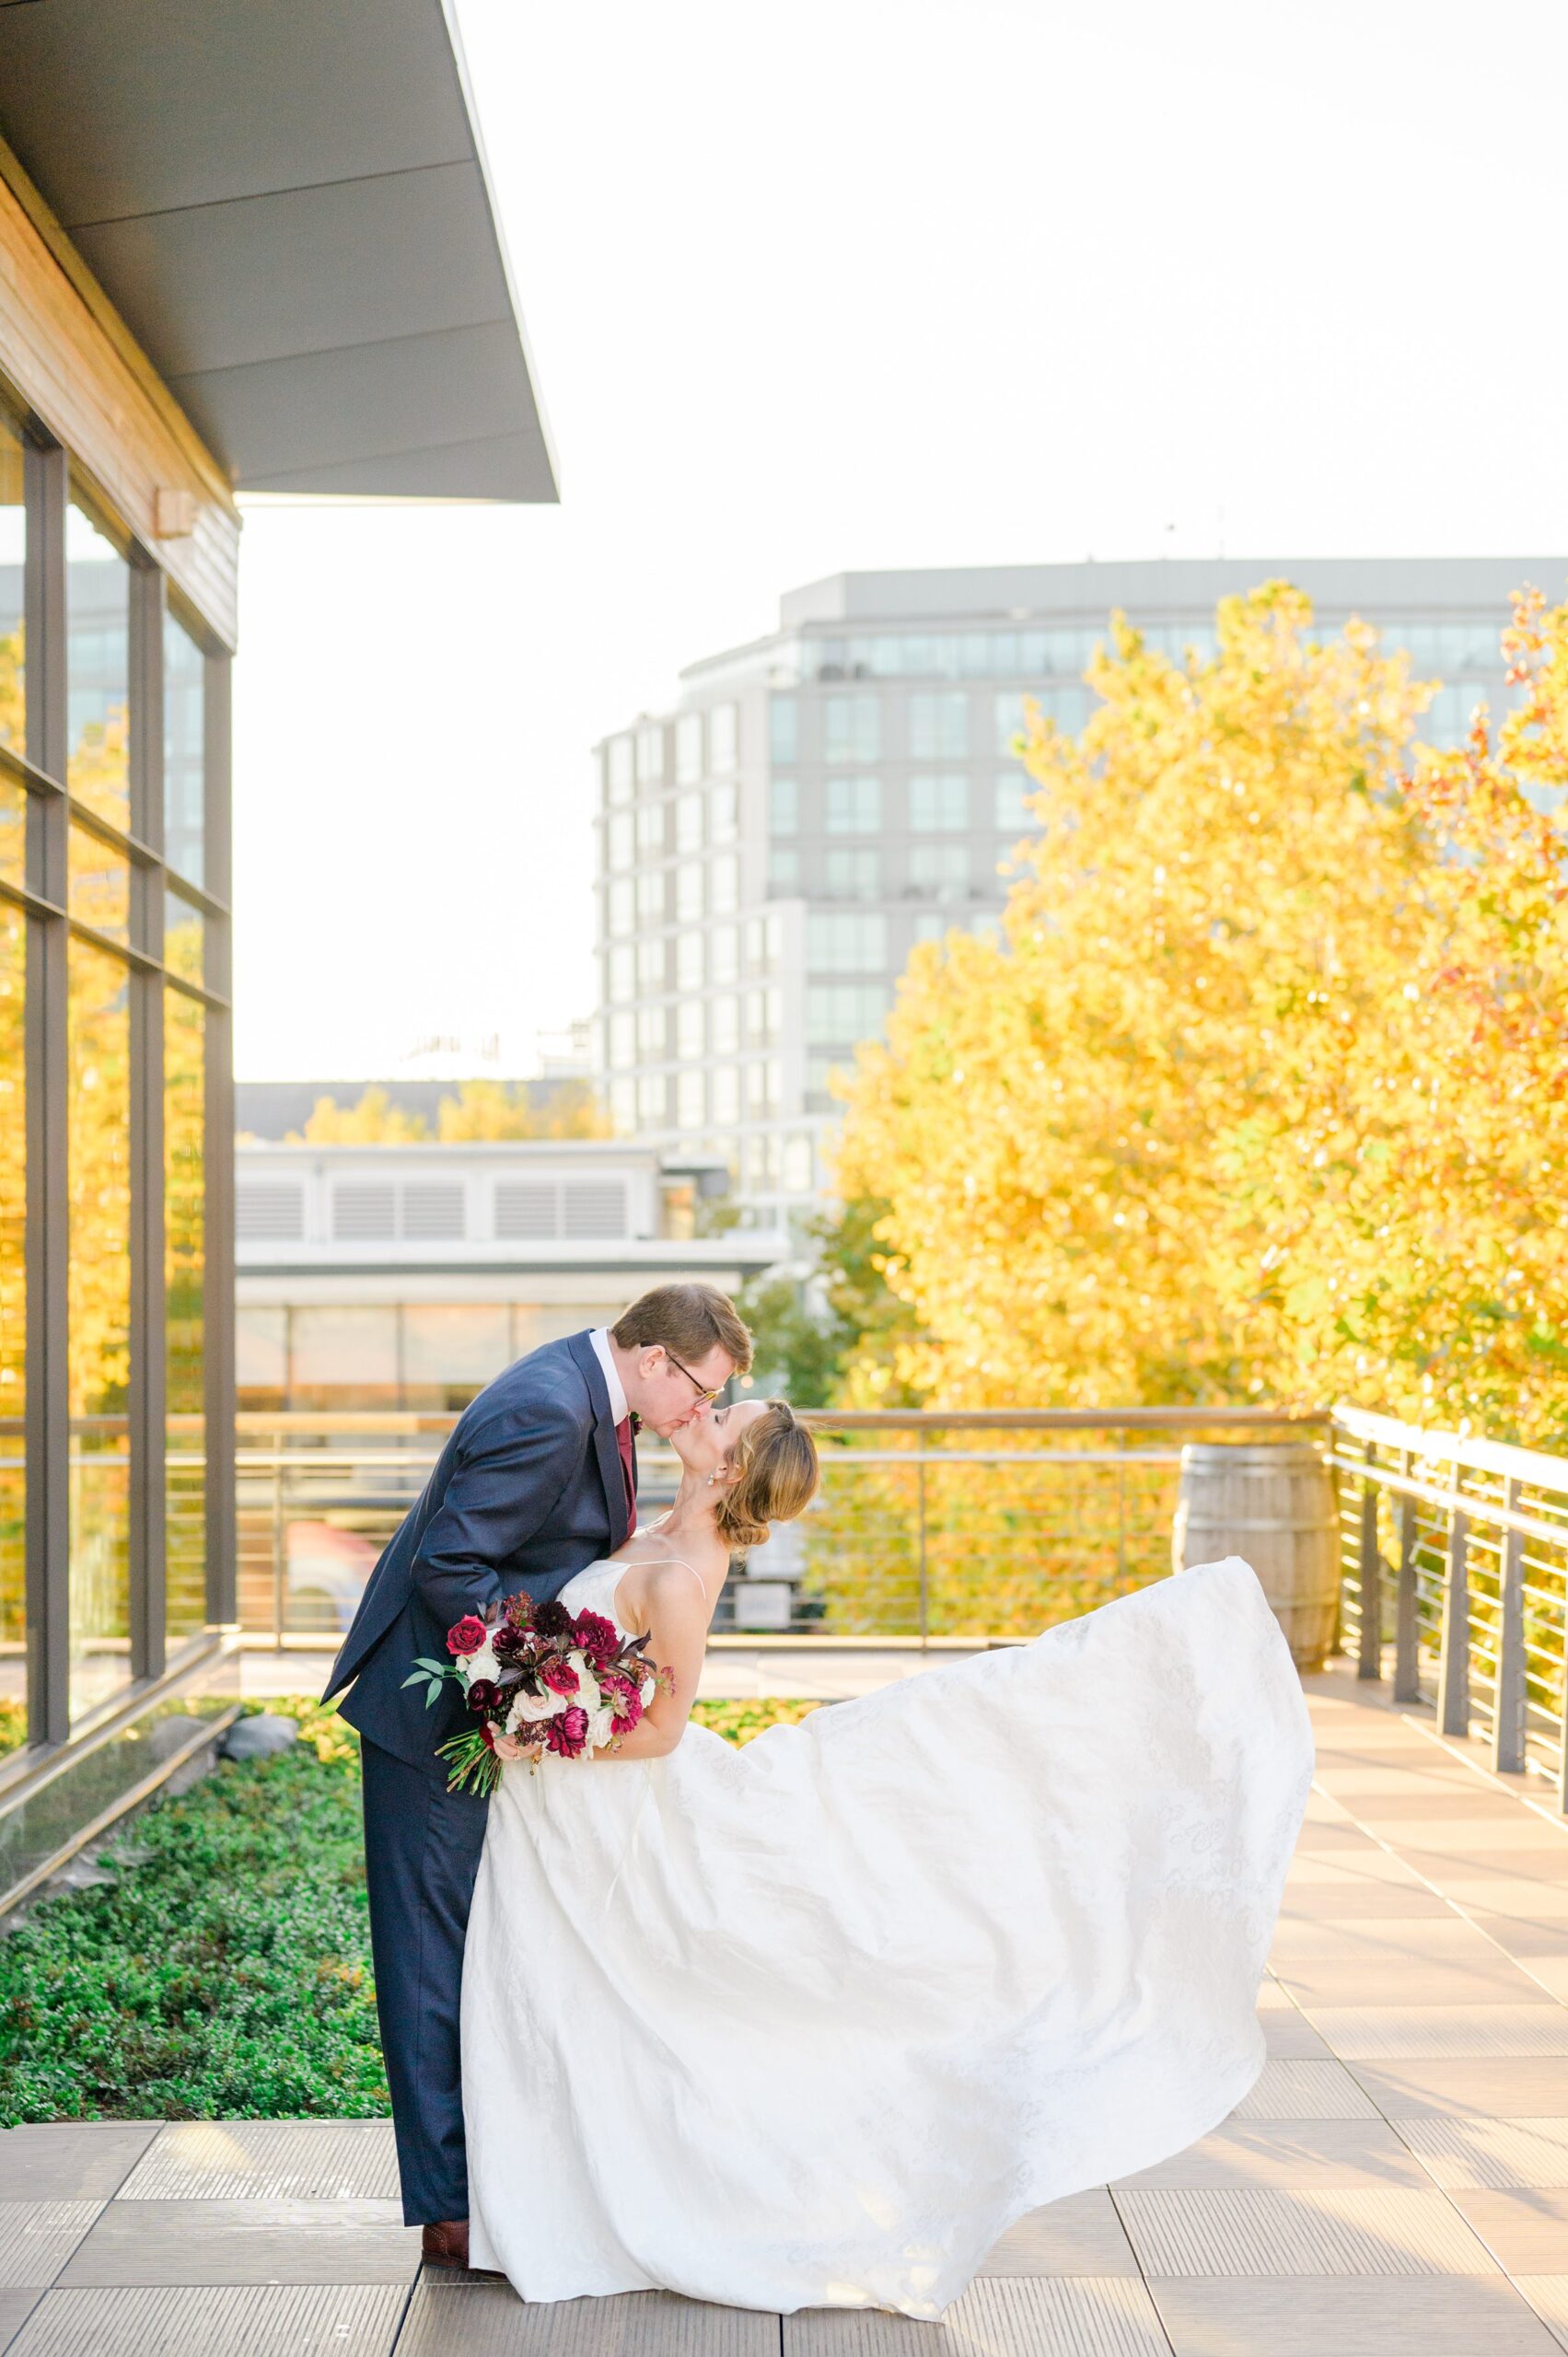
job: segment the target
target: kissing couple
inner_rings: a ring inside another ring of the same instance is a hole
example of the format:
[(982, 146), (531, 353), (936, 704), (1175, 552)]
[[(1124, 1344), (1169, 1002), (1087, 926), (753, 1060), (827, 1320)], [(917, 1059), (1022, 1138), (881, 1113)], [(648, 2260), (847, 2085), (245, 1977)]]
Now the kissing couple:
[[(719, 1400), (751, 1364), (751, 1339), (730, 1301), (707, 1285), (679, 1283), (646, 1293), (612, 1325), (547, 1343), (500, 1375), (461, 1415), (421, 1497), (373, 1572), (327, 1690), (360, 1734), (374, 1969), (405, 2211), (430, 2264), (500, 2271), (530, 2302), (657, 2289), (739, 2307), (870, 2306), (935, 2318), (1027, 2210), (1151, 2165), (1211, 2131), (1250, 2090), (1264, 2060), (1255, 2000), (1311, 1777), (1311, 1732), (1289, 1650), (1251, 1570), (1237, 1558), (1185, 1572), (1023, 1643), (994, 1647), (770, 1730), (739, 1750), (690, 1720), (710, 1626), (732, 1562), (810, 1505), (819, 1488), (817, 1445), (784, 1400)], [(450, 1788), (437, 1747), (472, 1725), (454, 1682), (428, 1708), (414, 1663), (445, 1655), (448, 1632), (520, 1596), (646, 1646), (646, 1709), (612, 1748), (507, 1766), (492, 1798)], [(639, 1527), (634, 1428), (641, 1422), (670, 1444), (682, 1469), (668, 1513)]]

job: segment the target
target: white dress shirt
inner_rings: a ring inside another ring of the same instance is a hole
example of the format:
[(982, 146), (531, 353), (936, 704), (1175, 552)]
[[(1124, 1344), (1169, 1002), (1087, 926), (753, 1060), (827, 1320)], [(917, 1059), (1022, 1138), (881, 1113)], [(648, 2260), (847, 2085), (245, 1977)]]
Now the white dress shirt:
[(609, 1329), (590, 1329), (588, 1338), (605, 1377), (612, 1419), (618, 1425), (627, 1418), (629, 1408), (621, 1381), (612, 1353)]

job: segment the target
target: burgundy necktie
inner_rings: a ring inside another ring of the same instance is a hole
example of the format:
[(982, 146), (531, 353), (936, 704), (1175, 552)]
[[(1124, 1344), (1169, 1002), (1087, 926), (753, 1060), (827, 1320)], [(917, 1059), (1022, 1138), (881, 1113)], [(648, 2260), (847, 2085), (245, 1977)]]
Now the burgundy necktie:
[(636, 1530), (637, 1515), (633, 1469), (633, 1441), (631, 1418), (629, 1414), (616, 1425), (616, 1438), (622, 1467), (628, 1515), (627, 1537)]

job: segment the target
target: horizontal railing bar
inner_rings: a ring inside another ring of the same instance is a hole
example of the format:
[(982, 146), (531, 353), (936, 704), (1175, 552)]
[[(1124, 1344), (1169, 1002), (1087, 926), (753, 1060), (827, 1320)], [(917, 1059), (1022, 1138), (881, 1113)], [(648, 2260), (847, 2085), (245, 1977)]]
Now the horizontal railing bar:
[(1341, 1402), (1330, 1412), (1332, 1422), (1353, 1436), (1381, 1446), (1407, 1450), (1429, 1460), (1434, 1458), (1562, 1493), (1568, 1493), (1568, 1461), (1512, 1445), (1470, 1438), (1457, 1434), (1422, 1429)]
[(1555, 1543), (1568, 1543), (1568, 1531), (1469, 1492), (1422, 1483), (1378, 1464), (1364, 1465), (1335, 1453), (1328, 1460), (1331, 1467), (1348, 1472), (1388, 1492), (1453, 1508), (1457, 1505), (1469, 1522), (1481, 1521), (1493, 1528), (1515, 1531)]

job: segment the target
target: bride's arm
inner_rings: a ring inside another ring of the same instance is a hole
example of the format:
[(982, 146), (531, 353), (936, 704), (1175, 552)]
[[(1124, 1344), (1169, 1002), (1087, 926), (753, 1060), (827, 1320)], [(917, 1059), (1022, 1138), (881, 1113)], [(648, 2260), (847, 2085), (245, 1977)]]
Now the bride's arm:
[(679, 1742), (696, 1695), (705, 1650), (709, 1621), (706, 1596), (699, 1584), (681, 1565), (650, 1567), (644, 1583), (642, 1603), (648, 1633), (647, 1660), (670, 1671), (674, 1691), (656, 1690), (636, 1728), (618, 1738), (612, 1750), (595, 1758), (642, 1759), (668, 1756)]

